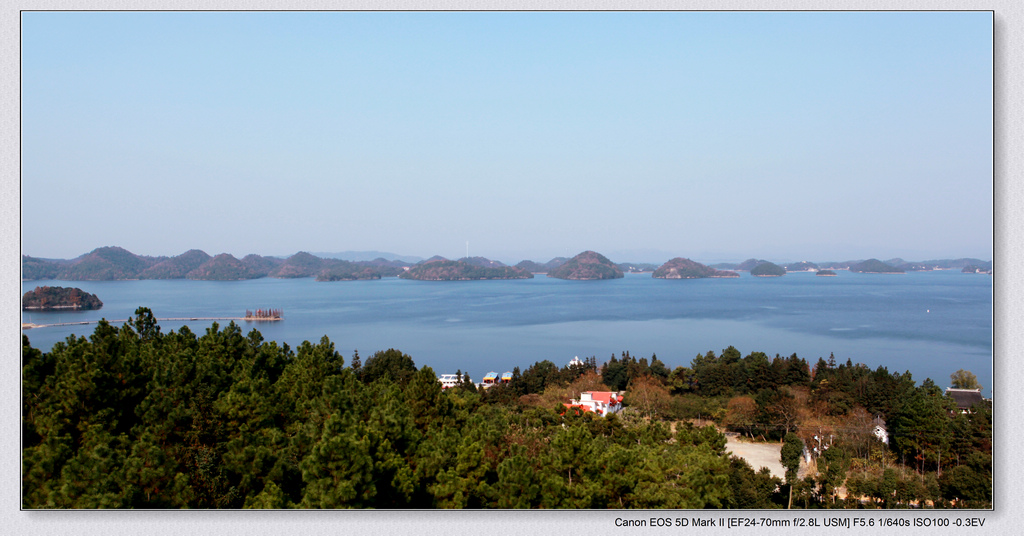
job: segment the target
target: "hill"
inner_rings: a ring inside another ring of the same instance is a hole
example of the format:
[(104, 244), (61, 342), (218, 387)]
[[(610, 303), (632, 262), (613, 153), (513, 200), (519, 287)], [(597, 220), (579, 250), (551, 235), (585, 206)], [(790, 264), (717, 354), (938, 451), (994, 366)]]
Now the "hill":
[(22, 255), (22, 279), (26, 280), (55, 279), (63, 268), (63, 264), (54, 261)]
[(149, 267), (156, 264), (166, 258), (140, 257), (119, 247), (101, 247), (72, 261), (66, 268), (60, 271), (56, 278), (66, 280), (88, 280), (93, 281), (110, 280), (138, 279), (140, 273)]
[(366, 268), (370, 268), (376, 271), (383, 277), (393, 277), (398, 275), (405, 271), (405, 268), (412, 266), (410, 263), (399, 260), (388, 260), (382, 257), (369, 261), (358, 261), (353, 264)]
[(786, 269), (773, 263), (765, 261), (752, 268), (750, 274), (757, 277), (778, 277), (786, 274)]
[(77, 288), (70, 288), (42, 286), (25, 293), (22, 299), (22, 310), (31, 310), (71, 309), (80, 310), (100, 309), (103, 304), (96, 295), (85, 292)]
[(570, 259), (563, 257), (556, 257), (546, 263), (541, 264), (534, 261), (526, 260), (522, 261), (516, 265), (516, 267), (525, 269), (533, 273), (546, 273), (565, 264)]
[(511, 279), (526, 279), (534, 277), (531, 273), (520, 268), (504, 266), (497, 268), (482, 267), (461, 261), (436, 260), (418, 264), (400, 274), (399, 278), (426, 281), (455, 281), (478, 280)]
[(622, 270), (608, 259), (599, 253), (587, 250), (577, 255), (558, 268), (548, 271), (548, 277), (571, 280), (598, 280), (623, 278), (624, 274)]
[(850, 265), (849, 271), (863, 273), (906, 273), (902, 269), (891, 266), (876, 259), (868, 259), (868, 260), (858, 263)]
[(160, 262), (142, 271), (138, 277), (141, 279), (178, 279), (185, 278), (186, 274), (212, 259), (209, 255), (200, 250), (193, 249), (182, 254)]
[(761, 259), (755, 259), (751, 258), (743, 262), (736, 266), (737, 270), (745, 271), (749, 271), (761, 264), (768, 263), (768, 261)]
[(266, 257), (254, 254), (249, 254), (241, 259), (242, 265), (258, 277), (266, 277), (274, 270), (285, 262), (284, 260), (276, 257)]
[(245, 264), (229, 254), (224, 253), (216, 256), (197, 268), (189, 272), (186, 276), (188, 279), (199, 280), (210, 280), (223, 281), (253, 279), (265, 276), (263, 274), (259, 274), (248, 268)]
[(313, 277), (319, 273), (327, 267), (325, 260), (306, 252), (298, 252), (270, 271), (268, 276), (278, 278), (296, 278)]
[(734, 277), (739, 277), (738, 273), (718, 270), (696, 262), (689, 259), (678, 257), (670, 260), (656, 269), (652, 275), (653, 278), (674, 279), (689, 279), (715, 277), (717, 278)]
[(458, 260), (479, 267), (494, 268), (499, 268), (507, 266), (499, 261), (492, 260), (482, 257), (477, 256), (475, 257), (465, 257)]
[(381, 274), (380, 270), (374, 267), (346, 261), (329, 259), (325, 261), (326, 266), (317, 274), (316, 281), (347, 281), (360, 280), (381, 279)]

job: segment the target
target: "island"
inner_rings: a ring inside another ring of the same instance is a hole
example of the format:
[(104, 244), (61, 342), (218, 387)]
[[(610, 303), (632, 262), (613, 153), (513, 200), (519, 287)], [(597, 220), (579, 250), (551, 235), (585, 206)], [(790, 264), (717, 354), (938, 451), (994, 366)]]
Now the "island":
[(832, 270), (825, 269), (823, 270), (819, 270), (816, 274), (816, 276), (831, 277), (835, 277), (837, 274)]
[(529, 260), (522, 261), (515, 266), (517, 267), (522, 268), (534, 273), (546, 273), (565, 264), (570, 259), (563, 257), (556, 257), (546, 263), (542, 264)]
[(338, 281), (373, 280), (382, 278), (381, 271), (373, 267), (359, 265), (345, 261), (334, 261), (336, 262), (320, 271), (314, 280), (323, 282)]
[(577, 255), (559, 267), (548, 272), (546, 276), (560, 279), (573, 280), (601, 280), (623, 278), (624, 274), (620, 268), (604, 256), (596, 252), (587, 250)]
[(902, 269), (891, 266), (882, 262), (877, 259), (868, 259), (868, 260), (850, 265), (849, 271), (863, 273), (906, 273)]
[(528, 271), (520, 268), (507, 266), (497, 267), (488, 267), (480, 266), (463, 261), (453, 261), (441, 259), (425, 261), (412, 267), (398, 275), (399, 278), (426, 281), (458, 281), (481, 280), (516, 279), (527, 279), (535, 277)]
[(757, 277), (778, 277), (786, 274), (786, 269), (776, 264), (766, 261), (765, 261), (750, 269), (750, 275)]
[(22, 300), (22, 310), (51, 310), (60, 309), (89, 310), (100, 309), (103, 304), (96, 295), (85, 292), (78, 288), (73, 288), (42, 286), (24, 294)]
[(677, 257), (668, 261), (654, 271), (651, 277), (666, 279), (685, 279), (708, 278), (734, 278), (740, 276), (735, 272), (718, 270), (686, 258)]

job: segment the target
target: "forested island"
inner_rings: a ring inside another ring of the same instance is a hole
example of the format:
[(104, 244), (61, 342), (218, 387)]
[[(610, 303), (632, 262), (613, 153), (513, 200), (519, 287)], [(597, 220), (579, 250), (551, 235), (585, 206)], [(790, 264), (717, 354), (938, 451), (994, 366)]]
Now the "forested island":
[[(157, 257), (139, 256), (118, 247), (103, 247), (71, 260), (47, 259), (22, 255), (22, 280), (49, 279), (75, 281), (154, 279), (237, 280), (268, 277), (281, 278), (315, 277), (317, 281), (346, 281), (398, 276), (415, 266), (447, 258), (437, 256), (415, 263), (379, 258), (372, 260), (349, 261), (335, 258), (321, 258), (306, 252), (299, 252), (288, 258), (270, 257), (251, 254), (239, 259), (227, 253), (211, 256), (200, 250), (190, 250), (175, 257)], [(894, 273), (943, 269), (962, 269), (966, 273), (992, 273), (992, 262), (969, 258), (908, 262), (898, 258), (883, 262), (877, 260), (816, 263), (804, 261), (780, 265), (752, 258), (739, 264), (721, 263), (710, 265), (710, 269), (752, 271), (764, 264), (778, 266), (784, 271), (811, 271), (827, 269), (847, 269), (869, 273)], [(659, 266), (653, 264), (628, 262), (616, 264), (596, 252), (588, 251), (572, 259), (557, 257), (543, 264), (529, 260), (520, 261), (515, 267), (531, 273), (556, 273), (552, 277), (567, 279), (605, 279), (622, 277), (621, 273), (655, 271)], [(479, 257), (458, 260), (481, 268), (507, 268), (502, 262)], [(502, 279), (508, 277), (486, 277), (483, 279)], [(727, 274), (708, 277), (732, 277)], [(577, 262), (565, 268), (573, 260)]]
[(624, 274), (622, 270), (608, 259), (599, 253), (587, 250), (577, 255), (559, 267), (549, 271), (546, 276), (560, 279), (575, 280), (601, 280), (623, 278)]
[(22, 310), (53, 310), (58, 309), (93, 310), (102, 308), (103, 303), (96, 295), (83, 291), (78, 288), (73, 288), (42, 286), (25, 293), (22, 298)]
[[(655, 356), (638, 358), (625, 351), (600, 365), (594, 357), (561, 368), (546, 359), (514, 373), (511, 382), (480, 391), (468, 381), (443, 391), (434, 370), (396, 349), (378, 351), (363, 361), (357, 351), (346, 361), (327, 337), (295, 347), (264, 340), (256, 329), (244, 334), (236, 324), (213, 325), (200, 336), (186, 328), (163, 332), (148, 309), (141, 308), (119, 329), (102, 320), (89, 337), (71, 337), (43, 353), (22, 336), (22, 508), (42, 508), (575, 508), (761, 509), (778, 508), (992, 508), (992, 405), (978, 396), (974, 405), (962, 408), (929, 379), (917, 385), (910, 375), (822, 357), (812, 367), (802, 357), (742, 353), (733, 347), (696, 355), (688, 366), (669, 367)], [(725, 432), (782, 446), (783, 479), (727, 453)], [(624, 391), (623, 410), (606, 417), (567, 409), (564, 404), (584, 391)], [(980, 388), (973, 374), (960, 370), (950, 376), (955, 388)], [(811, 463), (800, 462), (804, 446), (811, 454)]]
[(750, 269), (750, 275), (758, 277), (778, 277), (786, 274), (786, 269), (776, 264), (764, 261)]
[(868, 260), (849, 266), (849, 271), (863, 273), (906, 273), (902, 269), (891, 266), (876, 259), (868, 259)]
[[(451, 280), (499, 279), (520, 278), (519, 273), (499, 261), (478, 257), (449, 261), (440, 255), (415, 263), (382, 258), (354, 261), (332, 258), (322, 258), (306, 252), (299, 252), (286, 258), (250, 254), (239, 259), (227, 253), (211, 256), (200, 250), (194, 249), (173, 257), (153, 257), (136, 255), (119, 247), (101, 247), (74, 259), (44, 259), (22, 255), (22, 280), (45, 280), (88, 281), (154, 279), (237, 280), (264, 278), (314, 278), (318, 281), (353, 281), (397, 276), (416, 267), (433, 261), (462, 262), (475, 267), (504, 270), (485, 277), (464, 277), (453, 270)], [(752, 258), (738, 264), (718, 263), (703, 268), (683, 267), (675, 273), (690, 274), (680, 278), (692, 278), (708, 269), (716, 269), (720, 273), (707, 277), (733, 277), (727, 271), (750, 271), (752, 275), (781, 275), (789, 271), (812, 271), (846, 269), (868, 273), (896, 273), (945, 269), (956, 269), (968, 273), (992, 273), (992, 262), (970, 258), (909, 262), (898, 258), (883, 262), (877, 260), (812, 263), (807, 261), (779, 265), (765, 260)], [(557, 257), (545, 263), (523, 259), (514, 268), (531, 273), (546, 273), (561, 279), (610, 279), (622, 277), (624, 273), (652, 272), (668, 264), (685, 258), (677, 257), (660, 266), (654, 264), (630, 262), (614, 263), (599, 253), (587, 251), (573, 258)]]
[(719, 270), (715, 269), (688, 259), (678, 257), (671, 260), (654, 270), (652, 277), (656, 278), (673, 279), (716, 278), (740, 277), (736, 272)]
[(521, 268), (505, 266), (491, 267), (486, 263), (479, 261), (475, 264), (466, 261), (432, 260), (414, 266), (399, 274), (399, 278), (426, 281), (459, 281), (505, 279), (525, 279), (534, 278), (533, 274), (526, 270)]

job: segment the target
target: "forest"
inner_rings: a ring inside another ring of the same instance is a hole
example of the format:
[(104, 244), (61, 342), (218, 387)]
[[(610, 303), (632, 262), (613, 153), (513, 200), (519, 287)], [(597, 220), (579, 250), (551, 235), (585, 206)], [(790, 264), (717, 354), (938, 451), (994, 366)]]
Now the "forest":
[[(200, 336), (185, 327), (164, 333), (148, 308), (138, 308), (134, 318), (118, 328), (102, 320), (90, 336), (71, 336), (43, 353), (22, 336), (22, 506), (27, 509), (106, 508), (271, 508), (543, 508), (606, 509), (991, 507), (992, 497), (991, 405), (986, 402), (964, 413), (928, 379), (918, 387), (909, 375), (821, 358), (812, 368), (804, 359), (752, 353), (744, 357), (733, 347), (696, 356), (689, 367), (670, 369), (653, 354), (649, 360), (623, 352), (599, 366), (593, 356), (580, 365), (559, 367), (547, 360), (514, 371), (512, 382), (482, 391), (468, 381), (443, 391), (434, 371), (394, 348), (377, 352), (363, 360), (356, 350), (347, 361), (328, 338), (291, 347), (264, 339), (256, 329), (244, 334), (236, 324), (212, 325)], [(784, 480), (728, 454), (725, 432), (756, 441), (783, 443)], [(568, 409), (562, 404), (585, 390), (625, 390), (624, 410), (604, 418)], [(888, 445), (874, 438), (870, 428), (875, 417), (884, 417), (891, 438)], [(800, 457), (806, 445), (812, 458), (799, 475)], [(955, 383), (970, 384), (972, 376), (960, 370)]]

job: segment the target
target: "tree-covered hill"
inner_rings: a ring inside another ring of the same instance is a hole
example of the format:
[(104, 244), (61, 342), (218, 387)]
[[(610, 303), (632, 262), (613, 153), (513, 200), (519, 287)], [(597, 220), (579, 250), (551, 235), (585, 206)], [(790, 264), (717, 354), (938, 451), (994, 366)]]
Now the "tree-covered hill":
[(378, 258), (368, 261), (357, 261), (353, 264), (371, 269), (377, 273), (382, 277), (394, 277), (405, 271), (405, 268), (412, 266), (410, 263), (399, 260), (390, 260), (383, 258)]
[(548, 271), (546, 276), (555, 278), (573, 280), (598, 280), (623, 278), (624, 274), (621, 269), (604, 256), (596, 252), (587, 250), (577, 255), (559, 267)]
[(25, 255), (22, 255), (21, 262), (22, 272), (21, 277), (25, 280), (56, 279), (62, 268), (62, 263), (50, 260), (37, 258)]
[(329, 265), (329, 262), (306, 252), (299, 252), (287, 259), (281, 264), (269, 272), (269, 277), (282, 278), (297, 278), (312, 277), (316, 275)]
[(556, 257), (545, 263), (544, 264), (529, 260), (522, 261), (516, 265), (516, 267), (525, 269), (533, 273), (546, 273), (565, 264), (569, 259), (565, 257)]
[(743, 262), (736, 266), (737, 270), (745, 271), (749, 271), (761, 264), (769, 262), (765, 260), (751, 258)]
[(531, 273), (520, 268), (504, 266), (492, 268), (479, 266), (461, 261), (435, 260), (418, 264), (399, 274), (399, 278), (426, 281), (456, 281), (506, 279), (523, 279), (534, 278)]
[(185, 278), (188, 273), (203, 265), (211, 259), (209, 255), (200, 250), (193, 249), (182, 254), (160, 262), (142, 271), (139, 275), (139, 279), (178, 279)]
[(765, 261), (750, 269), (750, 275), (758, 277), (776, 277), (786, 275), (786, 269), (773, 263)]
[[(264, 340), (256, 329), (244, 335), (234, 323), (222, 328), (215, 324), (199, 337), (186, 328), (163, 334), (148, 310), (140, 308), (131, 322), (118, 329), (102, 321), (90, 337), (71, 338), (46, 354), (32, 348), (23, 336), (23, 395), (22, 506), (26, 508), (518, 508), (762, 508), (779, 506), (778, 481), (729, 456), (724, 450), (725, 438), (712, 427), (677, 426), (674, 432), (664, 423), (640, 418), (598, 418), (588, 415), (501, 401), (533, 386), (534, 369), (491, 393), (478, 393), (470, 383), (444, 392), (431, 367), (418, 368), (410, 356), (393, 349), (375, 353), (360, 366), (355, 355), (349, 367), (328, 338), (293, 349)], [(555, 377), (599, 387), (600, 380), (592, 368), (554, 369), (549, 388), (564, 388)]]
[(331, 259), (326, 261), (326, 267), (321, 270), (316, 276), (316, 281), (346, 281), (380, 279), (382, 274), (378, 268), (358, 263), (354, 263), (347, 261)]
[(477, 256), (475, 257), (466, 257), (459, 259), (460, 262), (464, 262), (475, 266), (487, 268), (501, 268), (506, 266), (505, 264), (495, 260), (491, 260), (484, 257)]
[(65, 280), (108, 280), (137, 279), (140, 273), (149, 267), (166, 259), (164, 258), (141, 257), (119, 247), (101, 247), (74, 260), (58, 273), (58, 278)]
[(86, 310), (100, 309), (104, 303), (95, 295), (85, 292), (78, 288), (72, 288), (43, 286), (25, 293), (22, 298), (22, 310), (42, 310), (63, 309)]
[[(119, 328), (101, 320), (89, 337), (71, 337), (43, 353), (22, 336), (22, 508), (43, 508), (385, 508), (760, 509), (784, 507), (791, 501), (795, 508), (882, 508), (933, 507), (992, 508), (992, 405), (984, 401), (965, 413), (929, 379), (917, 386), (909, 374), (822, 358), (811, 368), (805, 359), (753, 352), (744, 357), (735, 347), (695, 356), (688, 366), (669, 367), (656, 357), (638, 358), (625, 352), (599, 366), (595, 358), (560, 368), (545, 359), (514, 373), (510, 383), (479, 391), (469, 381), (443, 391), (433, 370), (396, 349), (377, 351), (363, 362), (356, 352), (348, 363), (327, 337), (290, 348), (238, 327), (213, 325), (200, 336), (185, 327), (164, 334), (147, 308)], [(752, 440), (784, 441), (782, 462), (791, 470), (784, 481), (729, 454), (721, 428)], [(624, 410), (603, 418), (562, 405), (588, 390), (624, 392)], [(813, 459), (799, 479), (786, 451), (800, 452), (805, 444)], [(874, 425), (885, 425), (890, 443), (877, 441)], [(827, 438), (828, 449), (814, 449), (817, 440)], [(971, 377), (969, 372), (957, 371), (950, 378)]]
[(222, 253), (212, 258), (197, 268), (189, 272), (186, 277), (195, 280), (205, 280), (226, 281), (252, 279), (266, 276), (250, 269), (243, 263), (230, 254)]
[(713, 277), (717, 278), (740, 277), (736, 272), (717, 270), (696, 262), (689, 259), (677, 257), (665, 263), (652, 273), (652, 277), (656, 278), (671, 279), (688, 279)]
[(868, 260), (855, 264), (849, 266), (849, 271), (863, 273), (905, 273), (904, 270), (886, 264), (876, 259), (868, 259)]
[(258, 274), (258, 277), (266, 277), (279, 266), (284, 263), (284, 259), (253, 254), (249, 254), (240, 259), (243, 266), (254, 274)]

